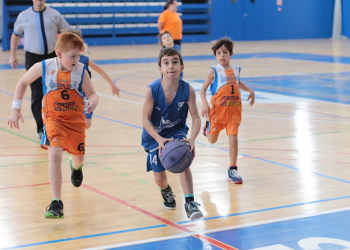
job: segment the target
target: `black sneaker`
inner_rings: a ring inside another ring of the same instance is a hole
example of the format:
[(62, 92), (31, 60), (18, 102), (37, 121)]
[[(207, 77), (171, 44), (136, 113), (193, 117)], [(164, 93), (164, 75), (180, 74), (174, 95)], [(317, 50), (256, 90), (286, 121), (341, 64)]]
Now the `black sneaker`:
[(64, 207), (62, 201), (60, 200), (53, 200), (50, 205), (47, 206), (45, 216), (46, 219), (62, 219), (64, 218), (63, 207)]
[(194, 220), (196, 220), (202, 218), (203, 216), (202, 212), (196, 207), (201, 205), (194, 201), (191, 201), (187, 203), (186, 202), (184, 206), (188, 217), (189, 218), (193, 221)]
[(165, 191), (161, 189), (161, 193), (163, 198), (163, 204), (166, 209), (175, 209), (176, 207), (175, 195), (174, 195), (170, 186), (169, 185), (166, 191), (165, 189)]
[(83, 180), (82, 165), (77, 169), (73, 166), (72, 157), (69, 159), (71, 171), (71, 181), (74, 186), (77, 187), (81, 186), (81, 184)]

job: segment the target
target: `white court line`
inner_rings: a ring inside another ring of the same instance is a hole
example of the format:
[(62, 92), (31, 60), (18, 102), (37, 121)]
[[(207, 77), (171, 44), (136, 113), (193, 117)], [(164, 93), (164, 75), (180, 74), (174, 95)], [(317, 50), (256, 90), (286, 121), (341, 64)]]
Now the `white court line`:
[(334, 209), (316, 213), (312, 213), (301, 215), (286, 217), (282, 218), (263, 221), (259, 222), (243, 224), (243, 225), (232, 226), (214, 229), (197, 232), (180, 234), (169, 236), (163, 237), (144, 240), (128, 242), (111, 245), (103, 246), (94, 248), (82, 249), (85, 250), (99, 250), (103, 249), (120, 247), (124, 246), (133, 245), (152, 242), (163, 240), (173, 239), (176, 238), (185, 237), (198, 234), (206, 234), (215, 232), (235, 229), (254, 226), (265, 224), (296, 219), (326, 214), (338, 212), (350, 210), (350, 207), (344, 207), (346, 208)]
[(101, 96), (111, 99), (119, 101), (127, 102), (136, 104), (140, 104), (144, 105), (143, 104), (142, 102), (138, 102), (129, 100), (116, 97), (107, 95), (97, 92), (96, 93), (100, 96)]

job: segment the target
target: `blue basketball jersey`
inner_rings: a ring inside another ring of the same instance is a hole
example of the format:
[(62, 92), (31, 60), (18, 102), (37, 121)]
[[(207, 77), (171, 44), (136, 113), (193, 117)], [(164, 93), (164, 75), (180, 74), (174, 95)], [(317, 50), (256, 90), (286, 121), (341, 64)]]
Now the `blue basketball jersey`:
[[(159, 135), (165, 138), (169, 138), (174, 135), (180, 134), (187, 136), (188, 128), (186, 122), (188, 111), (188, 103), (190, 92), (190, 88), (188, 83), (182, 80), (179, 80), (179, 84), (177, 92), (172, 102), (169, 104), (166, 103), (166, 99), (163, 90), (160, 78), (148, 86), (151, 90), (154, 103), (153, 111), (151, 117), (151, 122)], [(143, 128), (142, 137), (142, 141), (141, 145), (148, 151), (152, 151), (158, 148), (158, 143), (149, 135), (147, 131)]]
[(86, 67), (86, 69), (91, 79), (91, 73), (89, 69), (89, 57), (84, 55), (80, 55), (80, 57), (79, 62), (83, 63)]

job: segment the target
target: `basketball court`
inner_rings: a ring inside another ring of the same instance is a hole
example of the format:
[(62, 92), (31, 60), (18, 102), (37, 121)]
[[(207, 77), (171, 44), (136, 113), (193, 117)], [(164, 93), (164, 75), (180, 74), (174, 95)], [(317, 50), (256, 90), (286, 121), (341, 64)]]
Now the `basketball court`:
[[(350, 142), (350, 42), (346, 40), (316, 39), (312, 40), (287, 40), (244, 42), (236, 42), (231, 62), (242, 67), (242, 81), (256, 91), (256, 102), (251, 108), (246, 101), (243, 105), (243, 121), (239, 130), (239, 146), (238, 171), (244, 180), (241, 186), (226, 181), (229, 160), (227, 136), (222, 132), (217, 143), (212, 146), (201, 133), (196, 139), (196, 156), (191, 167), (193, 175), (195, 200), (199, 203), (205, 218), (195, 221), (189, 221), (183, 208), (184, 200), (178, 175), (168, 173), (169, 181), (176, 196), (177, 207), (174, 211), (163, 208), (160, 192), (153, 180), (153, 174), (145, 172), (146, 154), (140, 145), (142, 128), (141, 117), (146, 86), (161, 76), (156, 65), (160, 45), (90, 46), (90, 57), (108, 73), (121, 90), (121, 98), (112, 96), (108, 84), (92, 71), (93, 84), (100, 97), (100, 102), (94, 114), (91, 127), (87, 132), (83, 185), (76, 189), (70, 182), (69, 154), (64, 153), (62, 166), (63, 176), (62, 197), (65, 207), (65, 218), (61, 220), (45, 220), (44, 212), (51, 199), (47, 168), (48, 164), (47, 152), (41, 149), (30, 109), (30, 89), (26, 91), (22, 112), (25, 122), (19, 129), (10, 129), (7, 124), (16, 83), (25, 71), (23, 67), (24, 51), (18, 51), (21, 68), (14, 70), (7, 63), (9, 52), (0, 52), (0, 95), (2, 102), (0, 113), (0, 136), (1, 140), (0, 169), (0, 249), (164, 249), (187, 250), (207, 249), (274, 250), (305, 250), (318, 249), (337, 250), (350, 248)], [(210, 49), (212, 43), (185, 43), (181, 46), (185, 64), (184, 77), (196, 90), (198, 110), (202, 110), (199, 91), (209, 69), (216, 61)], [(243, 100), (248, 94), (242, 92)]]

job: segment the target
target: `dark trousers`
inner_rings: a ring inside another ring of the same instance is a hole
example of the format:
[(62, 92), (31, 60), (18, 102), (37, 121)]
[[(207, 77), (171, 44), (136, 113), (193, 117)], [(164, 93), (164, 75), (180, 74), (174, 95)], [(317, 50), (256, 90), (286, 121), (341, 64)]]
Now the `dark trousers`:
[(181, 40), (175, 40), (174, 38), (174, 44), (179, 44), (177, 45), (181, 46)]
[[(40, 77), (30, 85), (31, 91), (31, 109), (37, 125), (37, 133), (39, 133), (43, 132), (43, 123), (41, 110), (42, 110), (43, 89), (42, 86), (42, 78)], [(26, 52), (25, 55), (25, 66), (26, 70), (27, 70), (36, 63), (51, 58), (56, 57), (56, 55), (54, 51), (53, 53), (46, 55), (39, 55), (28, 52)]]

